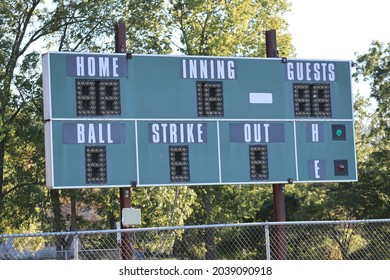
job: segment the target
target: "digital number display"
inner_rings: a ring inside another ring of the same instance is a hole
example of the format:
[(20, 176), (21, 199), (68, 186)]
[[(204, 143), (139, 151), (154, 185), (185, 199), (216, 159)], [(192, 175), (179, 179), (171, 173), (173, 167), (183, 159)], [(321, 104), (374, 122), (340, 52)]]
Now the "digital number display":
[(119, 115), (121, 114), (120, 97), (120, 87), (119, 80), (76, 80), (77, 111), (77, 116), (102, 116)]

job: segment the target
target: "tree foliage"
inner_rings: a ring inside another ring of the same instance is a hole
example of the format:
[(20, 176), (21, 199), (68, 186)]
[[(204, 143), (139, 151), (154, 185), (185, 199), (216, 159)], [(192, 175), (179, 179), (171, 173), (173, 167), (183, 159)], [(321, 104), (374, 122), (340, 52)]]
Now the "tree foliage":
[[(42, 98), (40, 48), (62, 51), (114, 52), (114, 24), (121, 20), (127, 24), (127, 52), (168, 54), (174, 51), (184, 54), (195, 55), (265, 57), (265, 30), (277, 29), (279, 56), (293, 56), (294, 52), (287, 24), (282, 17), (290, 8), (286, 0), (206, 0), (164, 0), (142, 1), (108, 0), (103, 2), (96, 0), (59, 0), (48, 2), (36, 0), (18, 1), (5, 0), (0, 2), (0, 122), (0, 232), (23, 232), (34, 230), (61, 230), (113, 228), (119, 219), (119, 193), (117, 189), (95, 189), (48, 191), (44, 186), (44, 148), (43, 132), (44, 128)], [(357, 94), (355, 102), (355, 127), (359, 182), (334, 184), (306, 184), (286, 186), (286, 212), (288, 220), (361, 219), (386, 217), (389, 213), (390, 187), (388, 182), (390, 155), (390, 79), (390, 44), (373, 42), (368, 52), (359, 56), (354, 64), (356, 80), (368, 80), (371, 84), (371, 96), (377, 103), (377, 110), (371, 114), (369, 100)], [(273, 206), (271, 186), (248, 185), (244, 186), (215, 186), (139, 188), (133, 190), (133, 206), (142, 209), (142, 226), (163, 226), (189, 224), (234, 223), (272, 220)], [(201, 232), (204, 242), (200, 248), (193, 248), (196, 254), (212, 258), (218, 257), (217, 246), (218, 239), (213, 231)], [(153, 246), (164, 243), (173, 243), (173, 238), (163, 236), (154, 242)], [(193, 236), (179, 236), (183, 247), (187, 239)], [(350, 244), (338, 244), (345, 248)]]
[[(169, 1), (171, 25), (178, 37), (174, 40), (179, 52), (189, 55), (230, 56), (252, 56), (265, 57), (265, 31), (269, 29), (278, 29), (279, 53), (283, 56), (291, 56), (293, 52), (290, 35), (287, 31), (287, 25), (282, 16), (289, 8), (287, 1), (251, 1), (245, 0), (231, 1), (217, 0), (213, 1), (183, 0)], [(187, 222), (192, 223), (205, 223), (203, 224), (233, 222), (242, 221), (241, 212), (245, 213), (246, 220), (254, 220), (256, 209), (244, 210), (238, 206), (243, 204), (249, 206), (242, 199), (250, 198), (246, 195), (249, 191), (253, 196), (249, 200), (255, 199), (255, 209), (259, 208), (262, 201), (256, 201), (257, 197), (261, 197), (264, 187), (255, 187), (219, 186), (193, 187), (197, 197), (197, 202), (194, 206), (194, 214)], [(206, 258), (211, 259), (217, 258), (214, 230), (206, 230), (203, 237), (205, 242)]]
[(354, 66), (356, 69), (354, 76), (357, 81), (361, 80), (369, 82), (371, 90), (370, 96), (376, 101), (376, 109), (372, 116), (367, 129), (362, 132), (357, 143), (360, 141), (361, 147), (360, 153), (365, 156), (361, 158), (359, 173), (360, 179), (357, 185), (362, 188), (362, 194), (360, 198), (362, 213), (362, 217), (388, 217), (390, 201), (390, 185), (387, 179), (390, 175), (390, 74), (390, 43), (386, 43), (373, 41), (367, 53), (357, 56)]
[[(50, 191), (48, 194), (44, 188), (44, 168), (42, 106), (42, 92), (40, 70), (40, 55), (34, 51), (43, 48), (61, 51), (114, 51), (113, 34), (114, 24), (119, 21), (124, 21), (127, 27), (128, 51), (142, 53), (170, 53), (174, 43), (178, 44), (178, 51), (187, 54), (264, 56), (264, 31), (268, 28), (280, 29), (281, 52), (287, 54), (292, 52), (291, 41), (282, 15), (289, 8), (285, 1), (140, 1), (110, 0), (101, 5), (101, 1), (92, 0), (88, 1), (59, 0), (51, 1), (30, 0), (28, 1), (1, 1), (0, 6), (2, 36), (0, 40), (1, 85), (0, 112), (0, 207), (4, 224), (9, 223), (11, 218), (10, 209), (27, 213), (18, 215), (13, 227), (20, 227), (28, 214), (31, 224), (39, 220), (46, 225), (51, 224), (50, 219), (54, 218), (53, 230), (62, 230), (67, 223), (71, 229), (76, 229), (75, 222), (82, 226), (82, 220), (70, 218), (81, 214), (80, 209), (98, 209), (97, 213), (106, 222), (106, 227), (114, 227), (114, 220), (118, 219), (116, 190), (84, 190)], [(134, 204), (147, 209), (155, 209), (146, 212), (145, 221), (146, 225), (183, 224), (188, 217), (196, 211), (194, 190), (183, 187), (179, 189), (154, 188), (135, 191)], [(212, 198), (220, 204), (225, 200), (231, 199), (232, 209), (240, 205), (234, 197), (241, 192), (239, 188), (227, 186), (222, 197), (218, 193)], [(224, 211), (221, 206), (217, 207), (213, 215), (207, 222), (216, 222), (224, 220), (240, 221), (239, 215)], [(60, 206), (64, 203), (72, 204), (69, 211)], [(198, 199), (199, 206), (205, 202)], [(20, 204), (19, 200), (26, 202)]]
[(45, 208), (43, 192), (40, 188), (44, 182), (43, 169), (43, 125), (40, 119), (42, 108), (42, 91), (39, 70), (40, 62), (38, 53), (29, 51), (31, 45), (44, 36), (50, 33), (54, 26), (53, 21), (48, 15), (47, 9), (38, 9), (40, 1), (1, 1), (0, 6), (0, 22), (2, 35), (0, 39), (0, 62), (1, 66), (0, 75), (0, 205), (0, 232), (12, 223), (15, 228), (28, 228), (40, 219), (41, 208)]
[(354, 65), (356, 69), (354, 76), (357, 81), (361, 80), (370, 82), (371, 93), (371, 97), (377, 101), (377, 110), (380, 121), (379, 131), (375, 129), (373, 132), (377, 133), (381, 131), (386, 134), (387, 139), (390, 135), (390, 91), (390, 43), (385, 43), (377, 41), (373, 41), (370, 48), (366, 54), (358, 55), (357, 59)]
[(279, 47), (280, 56), (290, 56), (293, 50), (291, 42), (291, 36), (287, 31), (287, 24), (283, 18), (283, 14), (288, 11), (289, 7), (287, 1), (283, 0), (274, 1), (264, 0), (253, 1), (243, 0), (234, 1), (218, 0), (211, 1), (187, 0), (180, 0), (176, 1), (169, 1), (170, 3), (172, 25), (179, 37), (176, 43), (179, 51), (184, 54), (195, 55), (236, 56), (250, 56), (265, 57), (265, 40), (264, 31), (271, 29), (277, 29)]
[[(356, 81), (368, 81), (371, 88), (371, 99), (363, 96), (356, 92), (354, 105), (355, 113), (355, 135), (358, 173), (359, 181), (354, 183), (316, 184), (303, 185), (300, 192), (293, 191), (297, 194), (301, 193), (300, 198), (300, 210), (295, 213), (295, 219), (302, 217), (306, 219), (326, 219), (330, 220), (351, 219), (371, 219), (388, 217), (390, 201), (390, 186), (387, 179), (390, 174), (389, 164), (390, 160), (389, 126), (389, 115), (390, 107), (389, 103), (390, 51), (389, 44), (374, 41), (367, 53), (358, 56), (353, 65), (356, 70), (354, 74)], [(303, 215), (308, 211), (310, 215)]]

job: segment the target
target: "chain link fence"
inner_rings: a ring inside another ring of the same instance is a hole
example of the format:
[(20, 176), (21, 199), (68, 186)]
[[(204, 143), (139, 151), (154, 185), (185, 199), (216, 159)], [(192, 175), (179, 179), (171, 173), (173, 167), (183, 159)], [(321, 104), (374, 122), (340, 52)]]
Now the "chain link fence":
[(159, 260), (171, 259), (186, 260), (207, 260), (212, 259), (225, 260), (273, 260), (277, 259), (302, 260), (383, 260), (390, 259), (390, 218), (380, 220), (342, 221), (287, 222), (228, 224), (150, 228), (136, 228), (117, 230), (85, 231), (46, 233), (0, 235), (0, 260), (56, 259), (109, 260), (134, 259)]

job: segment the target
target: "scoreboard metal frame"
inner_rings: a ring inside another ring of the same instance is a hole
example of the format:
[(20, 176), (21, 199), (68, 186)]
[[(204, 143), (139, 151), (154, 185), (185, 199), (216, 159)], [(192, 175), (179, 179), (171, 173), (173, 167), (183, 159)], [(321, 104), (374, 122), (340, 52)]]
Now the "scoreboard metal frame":
[(47, 188), (123, 187), (135, 184), (139, 186), (258, 184), (324, 182), (348, 182), (357, 180), (357, 176), (350, 66), (350, 61), (311, 60), (272, 58), (216, 57), (160, 55), (137, 55), (94, 53), (49, 52), (43, 56), (46, 178)]

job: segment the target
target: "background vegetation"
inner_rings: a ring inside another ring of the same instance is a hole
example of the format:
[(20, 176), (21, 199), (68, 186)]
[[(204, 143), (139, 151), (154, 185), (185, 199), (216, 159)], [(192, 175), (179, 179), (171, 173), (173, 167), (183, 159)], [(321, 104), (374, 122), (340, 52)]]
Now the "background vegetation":
[[(128, 52), (166, 54), (177, 52), (190, 55), (248, 56), (265, 57), (265, 30), (276, 29), (280, 56), (294, 57), (294, 49), (287, 24), (283, 17), (289, 6), (286, 0), (217, 0), (211, 1), (189, 0), (158, 0), (144, 1), (106, 0), (102, 6), (101, 1), (65, 0), (2, 0), (0, 4), (0, 209), (0, 233), (6, 233), (115, 228), (115, 224), (119, 219), (119, 189), (48, 190), (45, 186), (42, 85), (41, 76), (41, 52), (48, 50), (69, 51), (114, 52), (114, 24), (122, 20), (127, 24)], [(390, 43), (373, 41), (366, 54), (357, 55), (354, 65), (354, 79), (370, 81), (371, 89), (371, 98), (365, 98), (355, 91), (356, 144), (357, 148), (359, 182), (349, 183), (288, 185), (286, 189), (286, 220), (316, 220), (388, 218), (390, 205), (390, 81)], [(247, 186), (165, 187), (138, 188), (133, 191), (133, 205), (142, 209), (142, 227), (192, 224), (233, 223), (273, 220), (272, 186), (266, 185), (249, 185)], [(211, 259), (213, 242), (205, 243)], [(214, 236), (212, 232), (205, 232), (205, 238)]]

